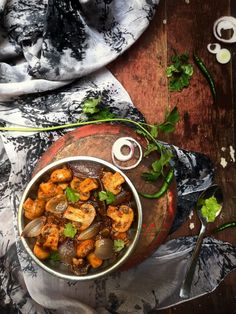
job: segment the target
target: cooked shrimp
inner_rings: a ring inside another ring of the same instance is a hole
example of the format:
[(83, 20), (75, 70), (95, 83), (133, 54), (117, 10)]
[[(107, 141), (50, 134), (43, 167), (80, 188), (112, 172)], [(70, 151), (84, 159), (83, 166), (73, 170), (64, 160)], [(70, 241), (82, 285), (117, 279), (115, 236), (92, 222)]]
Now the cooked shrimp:
[(80, 231), (84, 230), (90, 226), (94, 219), (96, 215), (96, 211), (94, 207), (90, 204), (88, 203), (84, 203), (78, 208), (70, 206), (68, 206), (68, 207), (64, 213), (63, 217), (69, 220), (76, 221), (74, 222), (79, 222), (81, 226), (79, 228)]
[(31, 220), (32, 220), (39, 217), (44, 213), (45, 207), (45, 201), (41, 199), (32, 200), (31, 198), (26, 198), (28, 199), (23, 203), (24, 213), (25, 217)]
[(82, 241), (77, 245), (76, 249), (76, 253), (79, 258), (83, 258), (87, 256), (89, 252), (93, 250), (95, 245), (95, 241), (92, 239), (88, 239), (83, 241)]
[(114, 174), (110, 172), (105, 172), (103, 175), (102, 179), (101, 179), (104, 186), (106, 190), (111, 192), (115, 195), (119, 194), (121, 191), (121, 184), (125, 182), (125, 180), (122, 175), (118, 172), (115, 172)]
[(52, 172), (50, 178), (52, 182), (56, 183), (60, 183), (67, 182), (71, 180), (72, 180), (73, 175), (71, 169), (65, 168), (61, 168), (63, 169), (57, 169)]
[(132, 223), (134, 218), (134, 214), (132, 209), (128, 206), (126, 205), (121, 205), (119, 208), (114, 206), (109, 206), (107, 212), (107, 216), (111, 218), (113, 221), (112, 227), (115, 231), (120, 232), (126, 232), (130, 227)]

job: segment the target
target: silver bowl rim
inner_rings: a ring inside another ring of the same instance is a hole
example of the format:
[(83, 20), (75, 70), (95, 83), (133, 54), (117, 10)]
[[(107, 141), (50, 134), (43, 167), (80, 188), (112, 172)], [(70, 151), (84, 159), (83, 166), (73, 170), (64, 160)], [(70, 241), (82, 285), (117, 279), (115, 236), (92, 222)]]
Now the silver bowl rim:
[[(21, 201), (19, 207), (17, 223), (18, 221), (18, 230), (20, 239), (25, 249), (29, 255), (36, 263), (36, 264), (49, 273), (55, 276), (66, 280), (77, 281), (83, 281), (96, 279), (106, 275), (112, 272), (122, 265), (131, 255), (137, 244), (140, 236), (142, 223), (142, 207), (140, 199), (136, 189), (131, 181), (123, 171), (109, 162), (105, 160), (96, 157), (86, 156), (74, 156), (70, 157), (67, 157), (53, 162), (49, 164), (36, 173), (27, 185), (22, 196)], [(109, 168), (122, 174), (130, 188), (133, 194), (136, 203), (137, 211), (137, 226), (135, 235), (131, 244), (127, 249), (124, 255), (107, 269), (101, 271), (97, 273), (79, 276), (77, 275), (70, 275), (64, 274), (54, 270), (46, 265), (37, 258), (29, 247), (25, 238), (21, 236), (23, 229), (23, 204), (31, 188), (36, 181), (44, 174), (50, 169), (60, 165), (66, 163), (73, 161), (81, 161), (90, 161), (99, 163)]]

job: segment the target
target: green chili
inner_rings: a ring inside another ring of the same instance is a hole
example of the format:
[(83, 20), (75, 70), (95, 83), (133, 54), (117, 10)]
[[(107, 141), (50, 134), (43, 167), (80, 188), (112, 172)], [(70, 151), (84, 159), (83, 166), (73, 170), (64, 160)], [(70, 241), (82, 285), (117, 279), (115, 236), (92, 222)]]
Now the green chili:
[(160, 189), (155, 193), (153, 194), (148, 194), (139, 192), (140, 195), (146, 198), (152, 199), (159, 198), (166, 192), (169, 187), (170, 183), (171, 183), (174, 176), (174, 171), (175, 170), (171, 169), (170, 170), (164, 179), (164, 182)]
[(195, 54), (193, 54), (193, 58), (196, 64), (203, 74), (207, 80), (210, 87), (210, 88), (214, 101), (216, 100), (216, 89), (214, 80), (212, 76), (204, 63), (202, 59)]
[(228, 222), (221, 225), (213, 230), (213, 233), (216, 233), (224, 230), (230, 228), (236, 228), (236, 221), (230, 221), (232, 222)]

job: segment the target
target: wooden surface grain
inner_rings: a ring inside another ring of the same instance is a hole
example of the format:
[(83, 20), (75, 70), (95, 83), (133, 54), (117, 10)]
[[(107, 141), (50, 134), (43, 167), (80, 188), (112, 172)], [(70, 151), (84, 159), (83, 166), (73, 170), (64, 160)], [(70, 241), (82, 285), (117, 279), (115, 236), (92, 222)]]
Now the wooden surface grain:
[[(132, 47), (118, 59), (109, 66), (110, 70), (125, 87), (137, 108), (141, 111), (149, 122), (158, 122), (162, 121), (166, 108), (172, 108), (177, 104), (181, 117), (176, 133), (160, 138), (171, 143), (190, 150), (202, 152), (210, 157), (214, 163), (216, 171), (216, 181), (222, 186), (224, 193), (224, 207), (222, 213), (215, 223), (210, 226), (210, 230), (227, 221), (236, 220), (236, 169), (235, 162), (230, 154), (230, 146), (235, 150), (236, 142), (236, 129), (235, 125), (236, 117), (236, 107), (235, 103), (236, 91), (236, 44), (222, 44), (222, 47), (228, 48), (232, 54), (232, 59), (227, 65), (221, 65), (216, 61), (215, 56), (207, 51), (207, 43), (218, 42), (214, 38), (212, 30), (214, 21), (227, 14), (236, 17), (236, 1), (224, 0), (192, 0), (188, 1), (180, 0), (161, 0), (156, 13), (155, 17), (146, 31)], [(184, 314), (189, 313), (202, 314), (211, 312), (215, 314), (230, 313), (236, 313), (236, 271), (228, 276), (213, 293), (168, 309), (157, 312), (165, 314), (178, 313)], [(190, 61), (194, 66), (194, 74), (189, 87), (180, 93), (169, 93), (167, 85), (167, 79), (165, 73), (166, 66), (170, 63), (170, 58), (176, 50), (179, 53), (187, 52), (190, 56)], [(217, 101), (213, 104), (209, 86), (197, 67), (193, 64), (192, 55), (194, 51), (202, 58), (215, 79), (217, 90)], [(185, 235), (197, 235), (200, 227), (196, 215), (191, 219), (186, 221), (170, 238), (174, 238)], [(236, 229), (230, 229), (216, 235), (216, 238), (236, 245)], [(220, 162), (222, 157), (226, 159), (227, 165), (224, 169)], [(189, 227), (190, 222), (194, 222), (195, 228), (191, 231)]]

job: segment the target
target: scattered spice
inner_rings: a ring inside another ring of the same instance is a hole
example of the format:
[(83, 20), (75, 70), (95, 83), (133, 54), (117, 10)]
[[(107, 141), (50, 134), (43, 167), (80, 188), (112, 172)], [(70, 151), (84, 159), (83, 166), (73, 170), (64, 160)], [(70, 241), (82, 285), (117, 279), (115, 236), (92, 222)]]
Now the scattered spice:
[(190, 223), (189, 227), (192, 231), (193, 230), (195, 226), (194, 223)]

